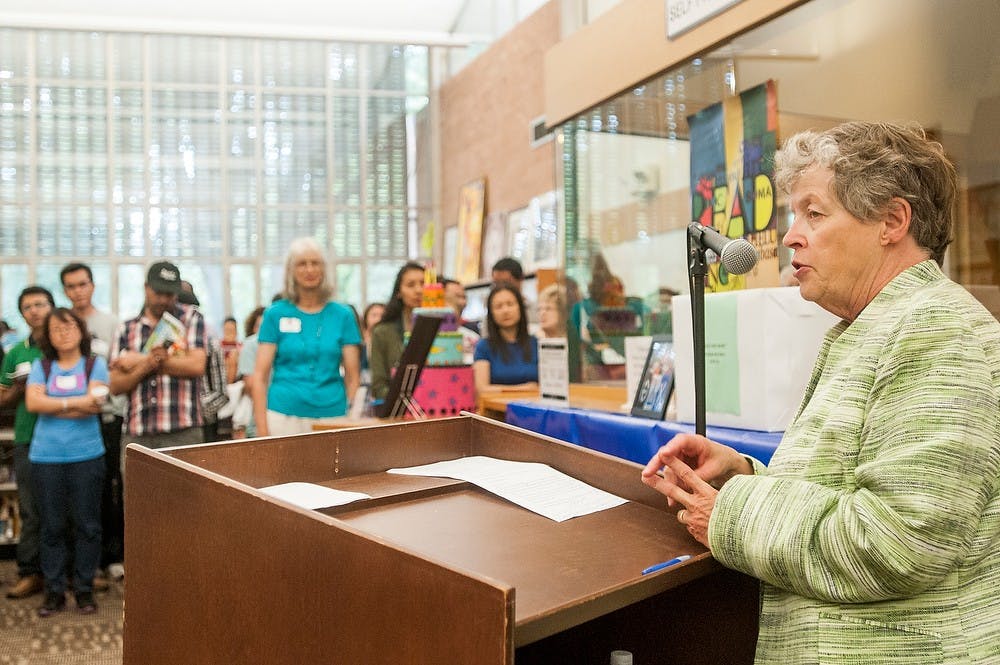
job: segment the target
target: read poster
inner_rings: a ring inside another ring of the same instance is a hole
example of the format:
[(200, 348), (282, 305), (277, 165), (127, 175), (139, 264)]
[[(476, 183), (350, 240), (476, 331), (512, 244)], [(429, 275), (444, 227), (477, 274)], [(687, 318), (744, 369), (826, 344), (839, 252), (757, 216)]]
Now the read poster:
[(775, 82), (769, 81), (706, 108), (688, 118), (690, 134), (692, 212), (694, 220), (706, 226), (712, 226), (723, 235), (732, 238), (744, 237), (758, 249), (760, 260), (753, 270), (745, 275), (729, 275), (718, 261), (711, 265), (705, 291), (717, 292), (779, 285), (777, 221), (774, 186), (774, 156), (777, 139), (777, 108)]

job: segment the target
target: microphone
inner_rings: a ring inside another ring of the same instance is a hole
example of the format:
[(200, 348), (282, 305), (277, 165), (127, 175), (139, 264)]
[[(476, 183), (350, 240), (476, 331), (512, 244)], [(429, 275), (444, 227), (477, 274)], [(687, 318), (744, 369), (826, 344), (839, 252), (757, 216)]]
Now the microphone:
[(710, 226), (704, 226), (697, 222), (692, 222), (688, 228), (689, 236), (704, 249), (710, 249), (719, 257), (722, 264), (730, 274), (740, 275), (749, 272), (759, 260), (759, 256), (755, 247), (749, 242), (743, 238), (732, 239), (724, 236)]

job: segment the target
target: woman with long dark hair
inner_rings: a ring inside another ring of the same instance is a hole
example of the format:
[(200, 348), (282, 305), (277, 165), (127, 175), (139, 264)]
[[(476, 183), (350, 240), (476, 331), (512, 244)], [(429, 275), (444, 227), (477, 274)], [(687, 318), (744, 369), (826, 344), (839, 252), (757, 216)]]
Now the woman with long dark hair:
[(26, 406), (29, 411), (39, 414), (28, 455), (32, 465), (32, 483), (41, 518), (40, 560), (45, 582), (45, 600), (38, 612), (43, 618), (64, 608), (67, 585), (66, 568), (70, 560), (68, 543), (73, 542), (73, 585), (78, 611), (87, 614), (97, 611), (93, 596), (93, 579), (100, 562), (102, 529), (101, 520), (101, 497), (105, 471), (104, 448), (99, 417), (103, 403), (107, 399), (109, 375), (107, 363), (102, 356), (91, 357), (91, 337), (83, 320), (67, 308), (55, 308), (47, 316), (40, 342), (43, 359), (34, 361), (28, 379)]
[(487, 299), (487, 338), (479, 341), (475, 347), (473, 367), (476, 389), (479, 394), (504, 388), (529, 389), (537, 387), (538, 375), (538, 343), (536, 338), (528, 333), (524, 300), (519, 290), (511, 284), (501, 283), (491, 290)]
[(393, 287), (391, 296), (384, 309), (381, 320), (373, 329), (371, 339), (371, 356), (369, 361), (371, 373), (371, 394), (376, 399), (384, 399), (388, 392), (392, 369), (398, 361), (404, 349), (404, 334), (412, 330), (413, 309), (420, 307), (423, 297), (424, 267), (417, 262), (408, 262), (398, 271)]

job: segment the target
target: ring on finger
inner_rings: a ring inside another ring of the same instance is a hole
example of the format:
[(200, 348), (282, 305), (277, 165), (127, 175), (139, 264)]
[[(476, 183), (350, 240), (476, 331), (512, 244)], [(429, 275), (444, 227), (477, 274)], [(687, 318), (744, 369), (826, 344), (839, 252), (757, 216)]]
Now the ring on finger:
[(677, 514), (677, 520), (682, 524), (686, 524), (687, 520), (687, 513), (686, 509), (680, 509)]

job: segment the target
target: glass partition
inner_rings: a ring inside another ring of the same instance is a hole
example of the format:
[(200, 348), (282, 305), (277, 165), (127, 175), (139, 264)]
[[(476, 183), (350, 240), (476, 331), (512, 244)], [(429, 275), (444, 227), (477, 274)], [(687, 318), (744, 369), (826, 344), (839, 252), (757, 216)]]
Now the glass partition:
[[(572, 381), (623, 381), (625, 339), (642, 334), (671, 334), (672, 327), (671, 295), (688, 291), (685, 229), (692, 216), (687, 117), (727, 97), (770, 80), (776, 81), (780, 141), (805, 128), (824, 129), (848, 120), (916, 121), (941, 141), (959, 168), (964, 194), (956, 216), (955, 240), (945, 260), (947, 273), (987, 303), (1000, 303), (1000, 72), (1000, 50), (994, 37), (1000, 29), (1000, 16), (991, 0), (956, 3), (946, 0), (813, 0), (697, 59), (685, 63), (586, 112), (561, 127), (561, 161), (565, 206), (565, 268), (570, 287), (579, 286), (580, 300), (568, 304)], [(779, 239), (788, 226), (782, 198), (777, 200)], [(788, 264), (789, 253), (781, 248), (778, 267)]]

